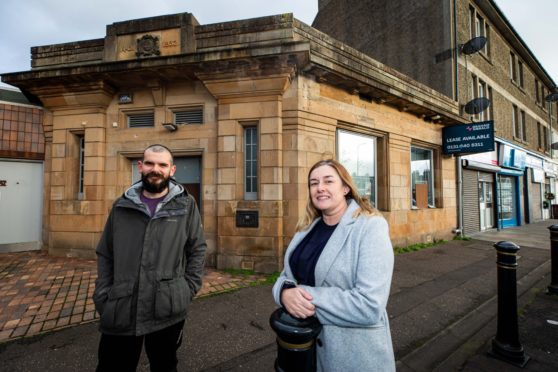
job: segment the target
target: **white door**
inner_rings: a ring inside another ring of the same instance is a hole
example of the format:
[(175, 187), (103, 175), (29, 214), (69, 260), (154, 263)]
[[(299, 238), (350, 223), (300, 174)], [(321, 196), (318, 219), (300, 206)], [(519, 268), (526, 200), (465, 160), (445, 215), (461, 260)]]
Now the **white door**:
[(43, 164), (38, 162), (4, 161), (0, 160), (0, 252), (41, 249), (42, 210), (43, 196)]
[(480, 226), (481, 230), (492, 229), (494, 225), (493, 198), (493, 183), (491, 182), (479, 181), (479, 197), (480, 219)]

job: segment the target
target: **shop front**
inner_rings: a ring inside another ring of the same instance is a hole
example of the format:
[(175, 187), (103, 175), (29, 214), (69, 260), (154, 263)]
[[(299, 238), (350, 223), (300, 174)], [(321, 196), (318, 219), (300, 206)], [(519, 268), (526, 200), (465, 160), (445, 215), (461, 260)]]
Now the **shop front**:
[(522, 225), (521, 200), (521, 186), (520, 182), (523, 178), (525, 172), (526, 156), (526, 152), (518, 148), (516, 148), (504, 143), (499, 143), (499, 164), (501, 169), (497, 176), (497, 189), (498, 219), (497, 223), (499, 228), (506, 228)]
[(463, 188), (463, 207), (466, 212), (463, 216), (463, 228), (466, 235), (494, 228), (496, 227), (496, 208), (497, 204), (496, 197), (497, 193), (495, 187), (497, 174), (502, 170), (498, 165), (498, 159), (496, 150), (487, 152), (463, 156), (462, 161), (463, 172), (462, 176)]

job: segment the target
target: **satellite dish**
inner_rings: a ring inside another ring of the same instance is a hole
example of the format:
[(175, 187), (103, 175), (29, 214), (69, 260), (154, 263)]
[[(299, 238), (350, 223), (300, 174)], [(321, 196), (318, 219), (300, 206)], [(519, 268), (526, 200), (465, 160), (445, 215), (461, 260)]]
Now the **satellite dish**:
[(550, 147), (552, 148), (550, 149), (557, 150), (558, 150), (558, 142), (554, 142), (556, 143), (552, 143)]
[(558, 101), (558, 92), (554, 92), (546, 96), (545, 99), (548, 102), (554, 102)]
[(484, 36), (479, 36), (471, 39), (461, 46), (461, 52), (466, 55), (470, 55), (475, 53), (483, 49), (486, 44), (487, 40)]
[(472, 100), (467, 103), (464, 107), (465, 112), (471, 115), (475, 115), (480, 113), (487, 109), (488, 108), (490, 104), (490, 100), (488, 98), (484, 97), (480, 97)]

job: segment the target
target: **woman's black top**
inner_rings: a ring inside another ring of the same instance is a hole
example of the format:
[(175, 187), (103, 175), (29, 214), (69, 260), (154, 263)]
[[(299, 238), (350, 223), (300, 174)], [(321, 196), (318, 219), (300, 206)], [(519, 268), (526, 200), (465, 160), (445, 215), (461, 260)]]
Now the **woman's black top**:
[(318, 260), (324, 248), (332, 234), (338, 225), (328, 226), (321, 218), (298, 245), (293, 252), (289, 260), (290, 266), (294, 276), (298, 284), (311, 286), (315, 286), (315, 268)]

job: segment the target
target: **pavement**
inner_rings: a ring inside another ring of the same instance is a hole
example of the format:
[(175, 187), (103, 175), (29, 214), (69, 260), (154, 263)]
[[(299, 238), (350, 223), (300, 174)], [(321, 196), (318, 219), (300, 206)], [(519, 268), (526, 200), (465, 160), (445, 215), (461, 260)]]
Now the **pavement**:
[[(490, 231), (474, 235), (472, 240), (455, 240), (419, 251), (397, 255), (390, 299), (388, 307), (398, 371), (558, 371), (558, 297), (546, 294), (551, 272), (549, 227), (558, 220), (548, 220), (516, 228)], [(4, 371), (93, 371), (96, 363), (96, 352), (99, 339), (97, 319), (91, 304), (91, 294), (95, 277), (95, 262), (73, 259), (53, 258), (37, 252), (0, 253), (0, 368)], [(276, 307), (271, 297), (271, 288), (263, 276), (242, 276), (207, 270), (202, 291), (193, 303), (185, 329), (184, 341), (179, 351), (179, 371), (272, 371), (276, 352), (275, 336), (269, 326), (269, 316)], [(496, 335), (498, 307), (496, 253), (492, 243), (502, 240), (513, 241), (521, 246), (516, 273), (517, 283), (519, 340), (530, 360), (523, 369), (488, 355), (492, 338)], [(143, 354), (137, 371), (149, 371), (149, 364)]]

